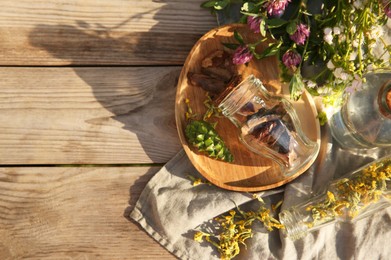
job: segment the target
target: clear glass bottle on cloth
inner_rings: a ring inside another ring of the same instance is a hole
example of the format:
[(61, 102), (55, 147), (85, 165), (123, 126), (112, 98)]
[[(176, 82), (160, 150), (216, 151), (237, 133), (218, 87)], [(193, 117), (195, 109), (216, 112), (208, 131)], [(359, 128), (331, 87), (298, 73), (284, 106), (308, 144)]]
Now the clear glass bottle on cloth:
[(365, 77), (366, 81), (363, 86), (362, 90), (354, 92), (346, 98), (339, 112), (333, 115), (329, 122), (332, 135), (336, 141), (340, 144), (342, 148), (349, 149), (365, 149), (377, 147), (384, 147), (391, 146), (391, 71), (385, 71), (367, 74)]
[(273, 95), (265, 88), (260, 80), (254, 76), (250, 75), (227, 94), (218, 105), (224, 115), (240, 130), (240, 140), (252, 151), (262, 156), (269, 157), (279, 164), (283, 173), (288, 176), (314, 158), (318, 149), (318, 144), (310, 140), (302, 131), (301, 124), (291, 103), (286, 99), (282, 97)]
[(282, 211), (279, 214), (279, 221), (284, 225), (283, 234), (293, 240), (301, 238), (309, 233), (329, 224), (337, 222), (352, 222), (367, 216), (387, 206), (391, 206), (391, 156), (386, 156), (364, 166), (346, 175), (331, 182), (326, 191), (322, 194), (313, 197), (302, 203)]

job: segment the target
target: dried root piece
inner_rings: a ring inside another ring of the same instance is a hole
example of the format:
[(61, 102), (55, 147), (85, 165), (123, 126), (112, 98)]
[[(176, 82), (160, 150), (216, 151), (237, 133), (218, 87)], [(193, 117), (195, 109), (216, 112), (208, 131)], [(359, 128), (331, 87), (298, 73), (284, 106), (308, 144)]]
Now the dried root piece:
[(226, 85), (224, 82), (219, 79), (213, 78), (207, 75), (206, 75), (199, 73), (195, 73), (189, 72), (188, 74), (188, 78), (190, 82), (192, 85), (200, 87), (213, 95), (216, 95), (220, 93), (225, 89)]
[(217, 96), (225, 90), (227, 85), (231, 82), (234, 77), (237, 76), (236, 67), (232, 62), (232, 58), (230, 54), (222, 50), (218, 50), (211, 53), (201, 61), (201, 72), (188, 72), (188, 78), (191, 84), (194, 86), (200, 87), (214, 96)]

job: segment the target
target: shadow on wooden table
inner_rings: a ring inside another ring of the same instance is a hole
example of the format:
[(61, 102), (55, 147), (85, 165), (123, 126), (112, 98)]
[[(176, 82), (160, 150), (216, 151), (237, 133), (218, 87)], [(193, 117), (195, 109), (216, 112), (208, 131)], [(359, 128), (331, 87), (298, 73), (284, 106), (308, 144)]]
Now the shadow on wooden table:
[[(174, 113), (175, 95), (177, 82), (182, 65), (191, 47), (177, 41), (168, 44), (166, 40), (170, 38), (164, 30), (160, 30), (156, 26), (147, 32), (126, 34), (116, 29), (122, 25), (120, 24), (112, 28), (106, 28), (98, 24), (92, 25), (82, 21), (76, 21), (75, 25), (63, 24), (51, 25), (39, 24), (30, 32), (29, 39), (31, 45), (49, 53), (54, 58), (47, 60), (55, 65), (69, 65), (80, 78), (90, 87), (95, 99), (113, 115), (103, 118), (91, 118), (88, 123), (103, 125), (108, 125), (113, 120), (123, 124), (123, 128), (135, 134), (145, 153), (153, 163), (165, 163), (180, 149), (180, 144), (177, 136)], [(157, 167), (149, 168), (147, 172), (136, 180), (129, 189), (129, 205), (124, 211), (124, 217), (130, 221), (129, 214), (134, 208), (139, 196), (147, 183), (157, 171)], [(128, 23), (141, 18), (142, 14), (128, 18), (124, 23)], [(186, 39), (187, 43), (198, 40), (198, 36), (190, 35), (191, 39)], [(177, 48), (179, 52), (172, 52)], [(163, 15), (160, 11), (159, 15)]]
[[(48, 25), (40, 24), (36, 26), (29, 36), (30, 42), (33, 46), (46, 51), (53, 56), (53, 63), (60, 62), (70, 66), (83, 81), (90, 86), (96, 99), (102, 106), (114, 115), (109, 118), (91, 118), (87, 123), (106, 125), (113, 119), (122, 123), (124, 128), (136, 134), (139, 142), (152, 163), (165, 163), (180, 149), (180, 145), (176, 130), (174, 114), (174, 107), (176, 86), (180, 71), (180, 67), (171, 65), (181, 65), (186, 55), (180, 54), (175, 59), (175, 44), (179, 45), (178, 41), (172, 46), (163, 41), (168, 39), (166, 34), (161, 38), (162, 30), (154, 27), (148, 32), (125, 34), (115, 30), (122, 25), (120, 24), (108, 29), (99, 24), (91, 25), (81, 21), (76, 21), (74, 26), (68, 25)], [(128, 23), (141, 18), (142, 14), (126, 19), (123, 23)], [(171, 66), (163, 66), (164, 62)]]
[(125, 209), (124, 213), (124, 217), (130, 221), (134, 222), (133, 221), (129, 216), (130, 213), (135, 207), (140, 195), (144, 189), (151, 178), (155, 175), (158, 170), (158, 168), (150, 168), (147, 172), (138, 178), (129, 189), (129, 197), (130, 197), (128, 202), (129, 206)]

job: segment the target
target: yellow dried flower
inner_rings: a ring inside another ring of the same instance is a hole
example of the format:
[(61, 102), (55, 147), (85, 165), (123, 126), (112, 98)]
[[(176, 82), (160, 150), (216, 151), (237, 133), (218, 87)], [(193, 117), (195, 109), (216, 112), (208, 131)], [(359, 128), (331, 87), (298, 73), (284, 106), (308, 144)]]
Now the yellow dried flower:
[[(334, 218), (338, 216), (342, 216), (347, 213), (352, 218), (356, 217), (364, 207), (379, 200), (385, 193), (389, 188), (389, 183), (391, 175), (391, 159), (388, 159), (382, 162), (373, 164), (361, 170), (349, 178), (344, 178), (338, 181), (332, 188), (333, 191), (329, 190), (328, 189), (325, 200), (315, 205), (308, 206), (306, 210), (312, 212), (312, 217), (314, 222), (323, 222), (330, 218)], [(315, 224), (308, 222), (307, 226), (312, 226)]]
[(222, 259), (231, 259), (240, 253), (240, 245), (246, 246), (245, 241), (253, 236), (252, 224), (257, 220), (264, 224), (266, 229), (270, 231), (276, 228), (284, 228), (279, 222), (270, 215), (270, 209), (267, 209), (262, 202), (262, 204), (257, 212), (251, 211), (242, 211), (239, 207), (235, 210), (230, 210), (228, 214), (217, 217), (215, 219), (220, 226), (218, 229), (222, 231), (218, 235), (210, 234), (206, 237), (204, 232), (205, 240), (211, 243), (219, 252)]
[(335, 202), (335, 198), (334, 194), (330, 191), (327, 191), (327, 196), (329, 200), (331, 203)]
[(202, 242), (205, 235), (204, 233), (199, 231), (200, 232), (196, 232), (194, 236), (194, 240), (198, 242)]
[(199, 178), (197, 179), (193, 182), (193, 186), (196, 186), (203, 183), (203, 181)]
[(191, 175), (187, 175), (187, 177), (194, 183), (191, 185), (196, 186), (197, 186), (201, 184), (206, 184), (211, 185), (211, 183), (207, 181), (200, 178), (197, 178)]

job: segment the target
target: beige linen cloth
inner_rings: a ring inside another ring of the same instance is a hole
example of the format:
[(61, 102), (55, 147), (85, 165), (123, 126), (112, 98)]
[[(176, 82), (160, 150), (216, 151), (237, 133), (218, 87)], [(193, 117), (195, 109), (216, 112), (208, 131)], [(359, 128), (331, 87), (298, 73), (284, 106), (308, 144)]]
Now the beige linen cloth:
[[(219, 259), (219, 253), (207, 242), (200, 243), (193, 241), (194, 230), (201, 225), (207, 224), (211, 219), (236, 207), (245, 208), (255, 208), (260, 204), (248, 193), (227, 191), (211, 185), (205, 184), (194, 186), (188, 175), (201, 177), (182, 150), (155, 175), (146, 186), (133, 210), (130, 214), (131, 218), (140, 224), (148, 234), (179, 259)], [(325, 226), (301, 239), (294, 242), (287, 238), (283, 237), (279, 230), (270, 232), (260, 226), (255, 227), (255, 234), (253, 238), (247, 240), (247, 249), (243, 247), (240, 254), (235, 259), (365, 259), (391, 259), (391, 206), (380, 210), (365, 218), (352, 223), (338, 223)], [(267, 203), (274, 202), (283, 199), (282, 209), (288, 208), (309, 198), (313, 192), (317, 193), (325, 189), (330, 180), (344, 174), (385, 155), (391, 154), (391, 149), (374, 149), (363, 152), (349, 152), (340, 149), (337, 144), (333, 144), (328, 131), (324, 127), (323, 132), (322, 150), (317, 160), (308, 171), (292, 182), (282, 187), (259, 193)]]

